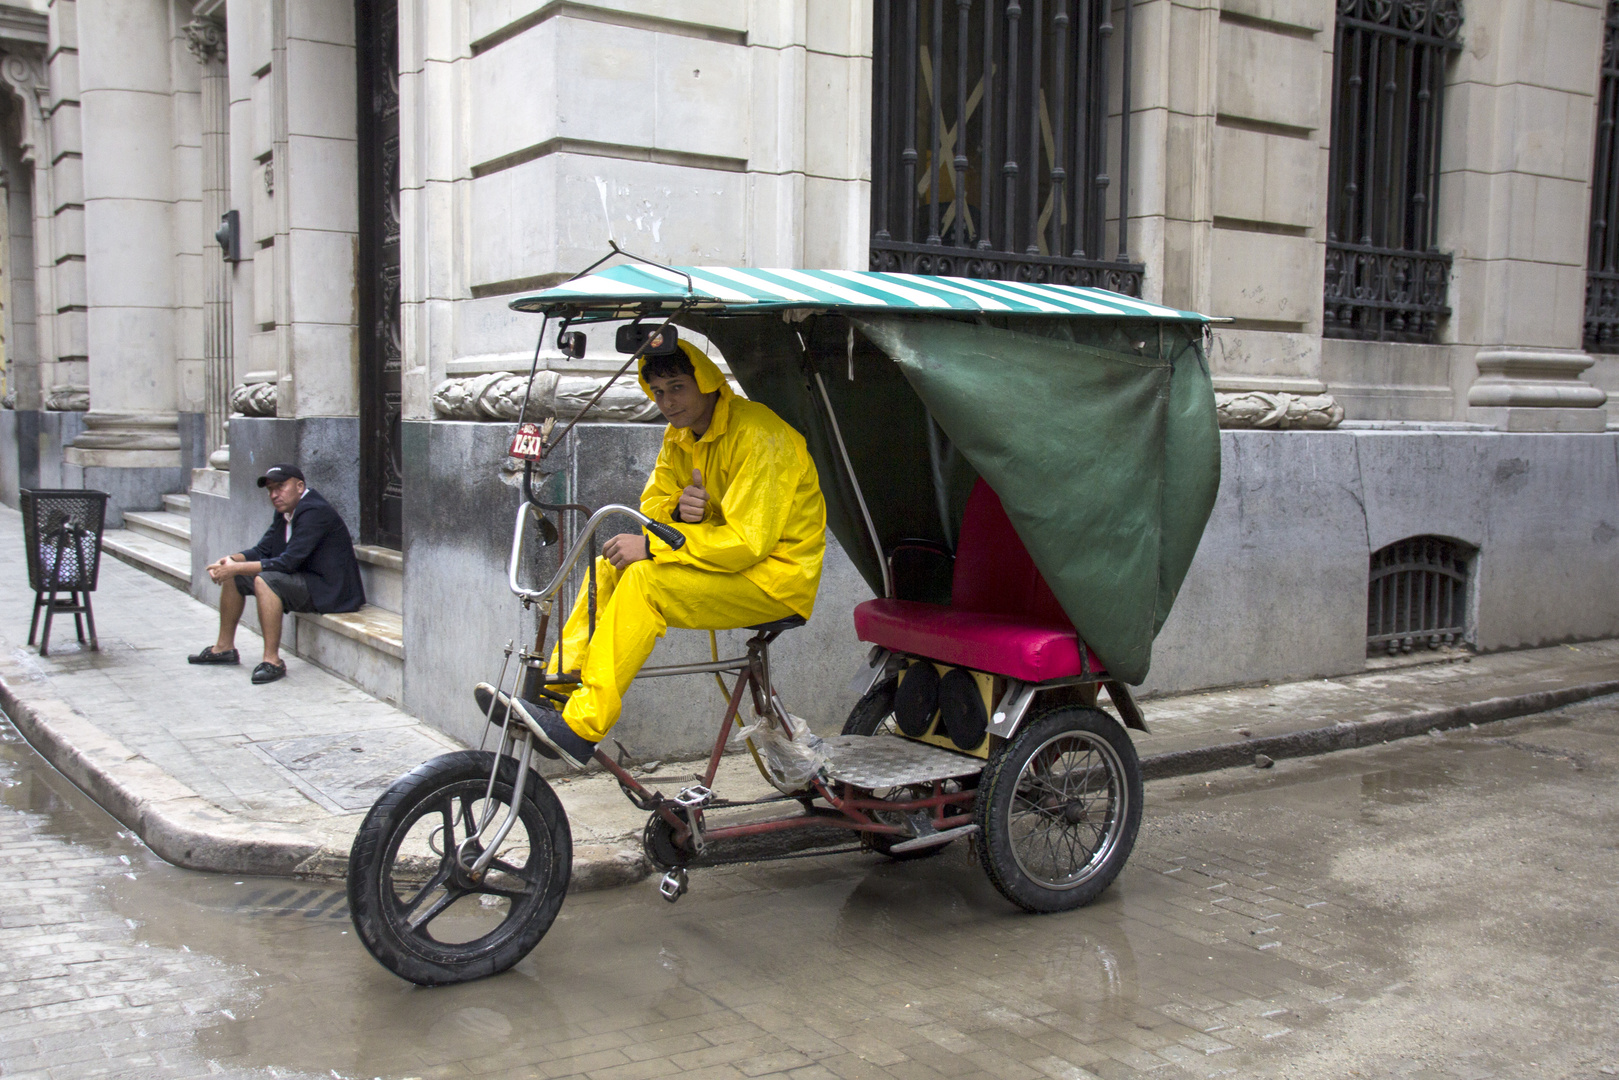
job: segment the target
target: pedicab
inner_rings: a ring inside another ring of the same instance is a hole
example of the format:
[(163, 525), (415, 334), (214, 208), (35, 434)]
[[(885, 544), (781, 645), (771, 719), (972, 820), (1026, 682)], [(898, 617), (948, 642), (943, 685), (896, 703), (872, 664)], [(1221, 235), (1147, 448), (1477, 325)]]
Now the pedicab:
[[(860, 695), (839, 735), (821, 739), (788, 709), (771, 682), (771, 644), (805, 623), (797, 616), (753, 627), (742, 656), (641, 669), (638, 678), (719, 677), (727, 700), (706, 765), (676, 791), (659, 790), (603, 747), (594, 758), (647, 817), (642, 840), (665, 900), (678, 901), (694, 868), (773, 857), (861, 850), (898, 861), (931, 855), (960, 839), (1004, 898), (1028, 912), (1061, 912), (1090, 903), (1114, 880), (1130, 854), (1143, 812), (1141, 766), (1126, 728), (1147, 729), (1128, 687), (1147, 676), (1153, 642), (1184, 578), (1216, 496), (1220, 461), (1214, 397), (1206, 362), (1205, 317), (1094, 288), (888, 273), (672, 267), (636, 260), (589, 271), (510, 306), (544, 316), (540, 335), (571, 357), (584, 354), (578, 326), (616, 320), (625, 373), (648, 352), (671, 351), (680, 332), (704, 335), (722, 354), (745, 394), (768, 405), (805, 437), (819, 473), (831, 532), (876, 596), (853, 609), (854, 632), (869, 649), (851, 688)], [(605, 521), (628, 519), (677, 548), (679, 528), (620, 504), (589, 507), (545, 501), (534, 479), (571, 427), (521, 421), (510, 446), (523, 477), (506, 585), (539, 618), (532, 646), (508, 650), (498, 678), (473, 694), (497, 748), (450, 753), (423, 764), (390, 786), (371, 810), (353, 841), (347, 891), (356, 932), (377, 961), (424, 986), (464, 981), (507, 969), (530, 952), (553, 923), (569, 888), (572, 848), (569, 821), (553, 789), (534, 769), (534, 741), (512, 699), (564, 701), (578, 674), (548, 672), (553, 605)], [(723, 752), (740, 744), (753, 756), (771, 794), (730, 800), (713, 788)], [(576, 523), (546, 583), (524, 583), (525, 545), (556, 543), (563, 514)]]

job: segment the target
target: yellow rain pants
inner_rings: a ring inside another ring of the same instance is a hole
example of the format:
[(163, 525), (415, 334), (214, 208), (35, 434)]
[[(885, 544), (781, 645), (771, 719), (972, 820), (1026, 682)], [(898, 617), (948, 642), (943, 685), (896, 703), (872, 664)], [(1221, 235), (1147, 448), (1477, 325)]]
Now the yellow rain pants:
[(571, 696), (562, 714), (574, 732), (592, 742), (600, 742), (619, 717), (624, 694), (668, 626), (689, 629), (730, 629), (786, 618), (794, 612), (740, 574), (711, 572), (680, 565), (638, 561), (619, 572), (604, 558), (597, 560), (598, 610), (594, 638), (589, 637), (586, 594), (583, 589), (563, 629), (561, 662), (570, 670), (580, 670), (581, 685)]
[[(666, 628), (733, 629), (795, 615), (811, 617), (820, 578), (825, 547), (826, 512), (815, 466), (802, 436), (765, 405), (736, 396), (712, 360), (688, 341), (678, 343), (692, 364), (700, 391), (719, 394), (708, 429), (698, 438), (687, 428), (667, 427), (658, 458), (641, 496), (641, 511), (658, 522), (672, 522), (687, 540), (678, 550), (649, 537), (649, 558), (616, 572), (604, 559), (598, 561), (598, 619), (594, 640), (589, 640), (583, 589), (564, 628), (562, 664), (580, 670), (582, 681), (562, 713), (576, 735), (598, 742), (619, 718), (622, 695)], [(697, 468), (710, 499), (701, 523), (682, 523), (675, 518), (678, 501)], [(642, 390), (653, 396), (643, 375)], [(550, 670), (559, 670), (554, 652)]]

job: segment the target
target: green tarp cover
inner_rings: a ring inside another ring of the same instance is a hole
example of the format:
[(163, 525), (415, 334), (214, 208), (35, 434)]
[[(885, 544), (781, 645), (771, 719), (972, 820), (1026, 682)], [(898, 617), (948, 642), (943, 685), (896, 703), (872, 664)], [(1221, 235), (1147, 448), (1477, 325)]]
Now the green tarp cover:
[[(1149, 673), (1151, 647), (1183, 581), (1216, 497), (1220, 451), (1213, 392), (1202, 350), (1202, 325), (1189, 320), (1074, 319), (979, 315), (973, 321), (926, 315), (827, 313), (786, 324), (780, 319), (690, 315), (680, 321), (704, 332), (719, 346), (744, 389), (805, 433), (820, 473), (831, 528), (874, 592), (882, 593), (882, 574), (819, 399), (813, 373), (820, 371), (884, 551), (906, 537), (950, 541), (975, 478), (981, 475), (998, 493), (1016, 530), (1077, 629), (1115, 677), (1137, 684)], [(950, 441), (942, 476), (947, 508), (941, 515), (928, 451), (929, 412)]]

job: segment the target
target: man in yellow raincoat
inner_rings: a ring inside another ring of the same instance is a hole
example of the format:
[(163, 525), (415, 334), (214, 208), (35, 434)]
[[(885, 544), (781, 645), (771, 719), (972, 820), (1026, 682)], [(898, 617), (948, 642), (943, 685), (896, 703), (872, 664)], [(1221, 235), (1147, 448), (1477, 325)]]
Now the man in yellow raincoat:
[(623, 695), (666, 628), (733, 629), (812, 613), (825, 551), (825, 506), (815, 466), (802, 436), (765, 405), (736, 396), (712, 360), (690, 342), (679, 340), (677, 355), (644, 357), (639, 382), (668, 422), (658, 459), (642, 493), (641, 511), (655, 520), (673, 523), (687, 538), (679, 550), (641, 533), (621, 534), (607, 541), (597, 565), (598, 611), (594, 636), (589, 635), (586, 596), (582, 589), (560, 637), (561, 663), (580, 672), (580, 684), (561, 711), (525, 700), (513, 703), (539, 738), (537, 748), (581, 768), (620, 716)]

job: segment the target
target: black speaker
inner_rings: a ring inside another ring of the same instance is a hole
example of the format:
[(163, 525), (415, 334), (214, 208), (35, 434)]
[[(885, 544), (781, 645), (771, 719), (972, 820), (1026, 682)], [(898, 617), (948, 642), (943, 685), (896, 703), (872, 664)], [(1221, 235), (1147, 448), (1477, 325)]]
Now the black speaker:
[(895, 696), (894, 707), (895, 720), (901, 732), (908, 736), (917, 737), (926, 733), (938, 706), (940, 677), (931, 663), (923, 661), (912, 664), (905, 672)]
[(971, 672), (964, 668), (958, 667), (950, 670), (938, 682), (937, 695), (941, 726), (956, 747), (962, 750), (973, 750), (982, 742), (987, 730), (988, 715), (977, 683)]

